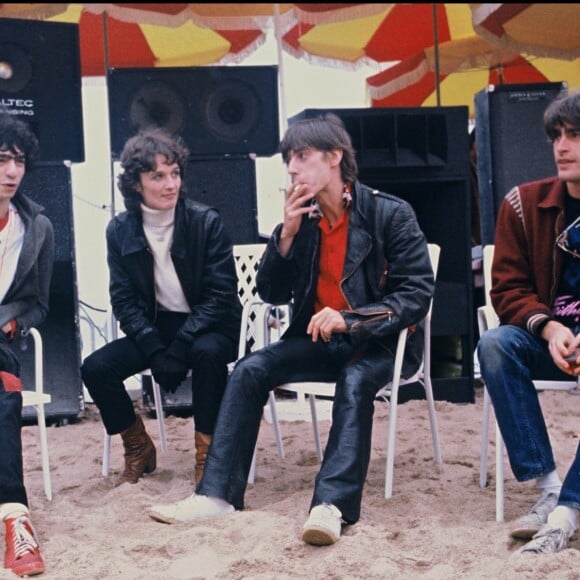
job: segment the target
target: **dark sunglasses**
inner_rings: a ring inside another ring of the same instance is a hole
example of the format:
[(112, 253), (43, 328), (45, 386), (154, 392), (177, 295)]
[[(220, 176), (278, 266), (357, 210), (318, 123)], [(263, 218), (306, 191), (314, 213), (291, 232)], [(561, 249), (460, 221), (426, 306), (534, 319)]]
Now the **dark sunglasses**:
[(560, 233), (556, 239), (557, 246), (565, 252), (571, 254), (574, 258), (580, 259), (580, 216), (564, 230)]

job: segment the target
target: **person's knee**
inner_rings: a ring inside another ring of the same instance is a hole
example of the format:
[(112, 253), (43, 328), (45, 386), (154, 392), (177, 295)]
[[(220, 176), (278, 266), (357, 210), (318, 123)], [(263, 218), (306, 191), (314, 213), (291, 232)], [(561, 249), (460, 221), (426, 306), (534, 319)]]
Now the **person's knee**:
[(482, 334), (478, 342), (477, 351), (478, 358), (482, 369), (492, 372), (505, 366), (506, 362), (513, 361), (516, 357), (517, 338), (511, 327), (505, 326), (491, 329)]
[(81, 366), (81, 378), (87, 388), (91, 389), (93, 385), (102, 380), (104, 371), (102, 366), (100, 363), (100, 359), (96, 352), (95, 352), (85, 358)]
[(255, 352), (238, 361), (233, 370), (229, 379), (227, 389), (228, 391), (235, 390), (242, 396), (253, 391), (258, 391), (261, 393), (268, 390), (270, 374), (268, 370), (267, 358), (262, 355), (262, 353)]
[(223, 339), (222, 341), (212, 338), (209, 334), (194, 341), (193, 342), (190, 349), (190, 356), (193, 364), (212, 364), (226, 365), (232, 358), (231, 348), (224, 348)]

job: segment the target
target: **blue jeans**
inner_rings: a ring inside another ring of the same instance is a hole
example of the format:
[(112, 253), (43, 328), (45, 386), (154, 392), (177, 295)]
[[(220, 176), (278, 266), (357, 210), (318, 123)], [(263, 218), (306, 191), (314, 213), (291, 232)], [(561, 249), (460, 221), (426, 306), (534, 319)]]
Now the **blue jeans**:
[(283, 339), (247, 356), (238, 363), (229, 379), (218, 417), (213, 440), (206, 459), (203, 477), (196, 488), (198, 493), (225, 499), (237, 509), (244, 508), (244, 495), (263, 410), (271, 390), (284, 383), (299, 381), (337, 381), (332, 414), (332, 423), (321, 467), (316, 479), (311, 507), (324, 503), (334, 504), (342, 513), (344, 520), (351, 524), (359, 519), (363, 488), (370, 459), (374, 399), (378, 390), (392, 379), (394, 358), (388, 355), (385, 349), (370, 345), (357, 351), (340, 335), (334, 335), (329, 343), (313, 342), (310, 337), (298, 337)]
[(560, 493), (558, 504), (563, 506), (572, 507), (580, 510), (580, 444), (579, 442), (575, 457), (572, 464), (569, 469), (563, 483), (562, 489)]
[[(10, 502), (20, 503), (28, 505), (26, 492), (23, 479), (22, 443), (21, 438), (22, 416), (22, 395), (20, 391), (8, 391), (0, 379), (0, 504)], [(0, 370), (18, 377), (20, 368), (19, 364), (7, 343), (4, 333), (0, 332)]]
[[(570, 376), (564, 373), (554, 364), (546, 342), (513, 325), (506, 325), (486, 331), (481, 337), (478, 346), (478, 354), (482, 376), (494, 406), (495, 415), (506, 446), (511, 467), (517, 481), (525, 481), (545, 475), (556, 469), (553, 453), (539, 399), (539, 395), (534, 386), (533, 379), (557, 380), (570, 380)], [(579, 460), (577, 455), (575, 463), (575, 476), (566, 478), (566, 489), (563, 494), (577, 504), (580, 500)]]

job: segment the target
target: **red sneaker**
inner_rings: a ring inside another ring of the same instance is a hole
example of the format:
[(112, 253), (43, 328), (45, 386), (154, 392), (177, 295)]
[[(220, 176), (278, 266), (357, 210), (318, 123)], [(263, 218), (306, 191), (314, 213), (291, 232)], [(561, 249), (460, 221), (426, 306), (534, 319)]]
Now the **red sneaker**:
[(4, 519), (5, 527), (6, 550), (4, 560), (4, 567), (10, 569), (18, 576), (29, 576), (43, 573), (45, 569), (32, 523), (27, 515), (22, 515), (17, 517)]

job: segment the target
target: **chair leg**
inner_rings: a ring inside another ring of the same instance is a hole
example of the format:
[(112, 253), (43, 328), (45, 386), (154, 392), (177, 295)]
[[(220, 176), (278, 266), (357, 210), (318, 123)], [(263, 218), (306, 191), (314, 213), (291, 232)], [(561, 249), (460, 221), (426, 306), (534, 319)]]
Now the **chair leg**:
[(249, 474), (248, 477), (248, 484), (254, 484), (255, 479), (256, 465), (257, 446), (257, 444), (253, 454), (252, 461)]
[(47, 499), (52, 501), (52, 490), (49, 460), (46, 423), (44, 405), (40, 404), (36, 406), (39, 434), (42, 465), (44, 489)]
[(389, 420), (387, 440), (386, 468), (385, 477), (385, 499), (392, 498), (394, 471), (394, 461), (396, 428), (398, 397), (399, 379), (397, 378), (393, 380), (391, 391), (391, 395), (389, 403)]
[(164, 413), (162, 403), (162, 399), (159, 384), (152, 378), (153, 391), (154, 397), (154, 401), (156, 412), (159, 433), (160, 439), (161, 449), (163, 452), (167, 452), (167, 445), (165, 428), (164, 419)]
[(323, 458), (323, 454), (318, 423), (317, 411), (316, 406), (316, 397), (312, 394), (308, 394), (307, 397), (310, 405), (314, 438), (316, 450), (317, 457), (321, 462)]
[[(495, 422), (496, 451), (496, 522), (504, 522), (504, 479), (505, 475), (504, 464), (504, 445), (502, 436), (497, 421)], [(487, 458), (489, 434), (489, 421), (492, 404), (487, 390), (484, 385), (483, 413), (480, 458), (480, 488), (485, 488), (487, 483)]]
[[(271, 391), (269, 395), (269, 402), (273, 426), (275, 435), (278, 454), (280, 458), (285, 458), (285, 454), (280, 425), (277, 413), (275, 396), (274, 391)], [(248, 478), (248, 484), (254, 484), (255, 479), (257, 448), (257, 443), (254, 451), (250, 470)]]
[(104, 442), (102, 464), (102, 475), (107, 478), (109, 475), (110, 457), (111, 437), (105, 430), (104, 437)]
[(502, 436), (496, 420), (496, 522), (504, 522), (504, 445)]
[(480, 477), (479, 484), (481, 489), (485, 488), (487, 484), (487, 460), (489, 433), (489, 418), (491, 402), (487, 389), (484, 385), (483, 411), (481, 437), (480, 458)]
[(442, 463), (442, 459), (436, 414), (434, 400), (432, 385), (430, 376), (426, 375), (424, 378), (423, 384), (425, 391), (428, 406), (430, 421), (431, 431), (434, 449), (434, 456), (436, 464), (441, 465)]
[(285, 454), (279, 421), (277, 413), (276, 405), (276, 401), (274, 391), (270, 391), (269, 398), (269, 402), (272, 420), (276, 441), (277, 446), (278, 454), (280, 458), (285, 458)]

